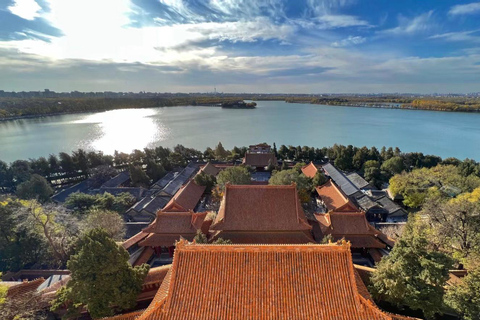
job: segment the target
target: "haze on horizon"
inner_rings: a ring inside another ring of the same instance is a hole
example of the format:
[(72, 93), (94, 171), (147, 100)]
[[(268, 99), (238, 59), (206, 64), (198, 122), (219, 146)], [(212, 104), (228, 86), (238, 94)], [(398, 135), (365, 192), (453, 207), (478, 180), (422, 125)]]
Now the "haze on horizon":
[(5, 0), (0, 2), (0, 90), (13, 91), (42, 90), (46, 88), (57, 91), (116, 91), (205, 92), (217, 87), (217, 91), (265, 93), (337, 93), (406, 92), (419, 93), (478, 92), (480, 87), (480, 2), (460, 1), (301, 0), (297, 1), (273, 0), (187, 0)]

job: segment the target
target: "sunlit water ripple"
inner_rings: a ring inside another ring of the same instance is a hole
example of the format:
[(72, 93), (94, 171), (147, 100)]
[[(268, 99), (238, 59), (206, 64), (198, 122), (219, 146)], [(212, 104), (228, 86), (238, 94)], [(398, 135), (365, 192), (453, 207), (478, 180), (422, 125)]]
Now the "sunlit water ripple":
[(207, 146), (213, 147), (220, 141), (228, 148), (266, 141), (270, 143), (317, 146), (330, 146), (335, 143), (360, 146), (398, 146), (404, 151), (416, 151), (448, 157), (480, 159), (480, 114), (381, 109), (357, 108), (303, 104), (289, 104), (277, 101), (260, 101), (255, 110), (231, 110), (212, 107), (178, 107), (143, 109), (127, 109), (88, 114), (73, 114), (50, 117), (0, 122), (0, 160), (9, 162), (19, 159), (33, 158), (63, 151), (70, 152), (79, 148), (102, 151), (106, 154), (112, 154), (116, 150), (124, 152), (162, 145), (168, 147), (181, 144), (203, 150)]

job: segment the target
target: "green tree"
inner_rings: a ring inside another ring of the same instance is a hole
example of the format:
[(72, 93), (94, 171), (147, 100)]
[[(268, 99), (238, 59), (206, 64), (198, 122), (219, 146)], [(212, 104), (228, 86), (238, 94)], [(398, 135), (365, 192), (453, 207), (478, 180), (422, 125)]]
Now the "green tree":
[(300, 173), (294, 169), (286, 170), (275, 172), (269, 180), (269, 185), (290, 185), (295, 182), (299, 196), (302, 203), (306, 203), (306, 202), (310, 201), (310, 192), (312, 188), (311, 179)]
[(71, 273), (71, 279), (67, 284), (65, 288), (57, 293), (57, 298), (51, 306), (55, 310), (66, 303), (70, 315), (84, 305), (94, 319), (113, 315), (115, 312), (131, 308), (136, 304), (137, 296), (140, 291), (145, 277), (148, 272), (148, 265), (133, 267), (128, 263), (129, 255), (127, 251), (115, 243), (103, 229), (94, 229), (89, 232), (79, 241), (77, 253), (70, 258), (67, 265)]
[(369, 160), (365, 162), (364, 167), (364, 176), (367, 181), (372, 184), (378, 187), (380, 187), (384, 179), (381, 173), (380, 166), (379, 162), (376, 160)]
[(215, 185), (216, 183), (216, 179), (215, 177), (204, 172), (201, 172), (194, 177), (194, 182), (198, 185), (203, 186), (207, 187), (206, 188), (205, 192), (210, 193), (212, 189)]
[(60, 161), (60, 165), (62, 169), (65, 173), (70, 174), (75, 173), (75, 164), (72, 158), (69, 154), (64, 152), (60, 152), (59, 155)]
[(16, 271), (36, 263), (41, 263), (45, 261), (47, 256), (47, 245), (40, 233), (32, 224), (25, 223), (24, 217), (21, 213), (21, 209), (22, 205), (17, 201), (8, 200), (4, 202), (0, 202), (0, 271)]
[(92, 195), (83, 193), (77, 193), (70, 194), (66, 199), (65, 204), (68, 208), (72, 209), (77, 212), (81, 213), (85, 213), (91, 210), (110, 210), (122, 214), (136, 202), (136, 199), (130, 194), (125, 192), (114, 196), (107, 192), (103, 194)]
[(441, 312), (444, 293), (444, 288), (449, 277), (449, 271), (453, 262), (449, 256), (430, 247), (429, 243), (425, 235), (429, 231), (419, 218), (411, 218), (407, 224), (402, 235), (389, 255), (383, 258), (378, 265), (377, 270), (371, 277), (371, 292), (377, 300), (389, 302), (400, 307), (407, 306), (414, 310), (421, 309), (426, 318), (432, 319), (436, 314)]
[(150, 184), (150, 180), (149, 178), (140, 166), (135, 166), (131, 163), (129, 166), (130, 179), (133, 186), (140, 187), (148, 187)]
[(101, 165), (92, 169), (90, 178), (92, 188), (98, 188), (107, 181), (109, 180), (118, 174), (116, 170), (112, 167), (107, 165)]
[(0, 160), (0, 191), (6, 192), (11, 191), (14, 185), (13, 178), (11, 171), (6, 163)]
[(166, 173), (166, 171), (162, 165), (162, 164), (156, 162), (152, 160), (148, 160), (147, 162), (146, 173), (149, 178), (153, 181), (157, 181), (163, 177)]
[(480, 254), (480, 188), (476, 188), (472, 193), (465, 193), (460, 195), (453, 199), (446, 201), (438, 197), (430, 197), (426, 199), (421, 212), (431, 227), (429, 234), (431, 242), (435, 244), (442, 250), (451, 254), (455, 258), (465, 264), (471, 254)]
[[(187, 164), (185, 157), (180, 154), (181, 153), (175, 152), (171, 152), (168, 158), (168, 162), (174, 167), (185, 167)], [(167, 168), (165, 165), (165, 162), (162, 163), (164, 163), (164, 167)]]
[(207, 237), (201, 230), (197, 230), (196, 236), (195, 236), (193, 240), (197, 243), (200, 244), (204, 244), (208, 243), (208, 241)]
[(313, 188), (320, 186), (326, 183), (328, 180), (324, 174), (319, 170), (315, 175), (313, 179), (312, 180), (312, 184)]
[(381, 166), (381, 170), (387, 173), (389, 178), (390, 177), (394, 175), (401, 173), (405, 168), (402, 157), (393, 156), (395, 157), (390, 157), (388, 160), (384, 161), (382, 165)]
[(73, 152), (72, 155), (72, 159), (74, 163), (74, 168), (75, 166), (76, 170), (82, 172), (82, 174), (86, 177), (88, 177), (89, 163), (86, 150), (81, 149), (77, 149), (79, 150)]
[(19, 211), (22, 219), (22, 224), (32, 232), (38, 233), (42, 235), (52, 257), (51, 261), (48, 265), (55, 266), (64, 266), (70, 254), (73, 245), (77, 240), (79, 224), (79, 220), (74, 216), (66, 212), (64, 207), (51, 204), (41, 205), (35, 200), (29, 200), (23, 204)]
[(215, 149), (214, 153), (217, 160), (226, 160), (229, 154), (228, 150), (227, 152), (220, 141)]
[(480, 268), (472, 270), (464, 277), (460, 283), (448, 287), (445, 299), (446, 304), (462, 315), (463, 319), (472, 320), (480, 319)]
[(30, 167), (30, 165), (28, 161), (20, 160), (16, 160), (11, 164), (9, 169), (12, 176), (13, 182), (14, 180), (15, 185), (17, 185), (24, 182), (29, 180), (31, 176), (32, 171)]
[(211, 243), (214, 244), (230, 244), (234, 243), (232, 241), (228, 239), (219, 238), (215, 240)]
[(246, 185), (251, 183), (251, 176), (249, 171), (245, 167), (241, 166), (236, 166), (232, 167), (229, 167), (219, 173), (217, 177), (217, 183), (222, 190), (224, 188), (225, 184), (229, 183), (233, 185)]
[[(466, 177), (462, 176), (456, 167), (449, 165), (445, 166), (439, 165), (435, 167), (416, 169), (410, 172), (396, 175), (390, 179), (390, 191), (395, 195), (400, 195), (404, 197), (404, 205), (415, 208), (420, 207), (428, 196), (436, 193), (440, 190), (445, 190), (441, 187), (456, 188), (462, 192), (470, 192), (474, 189), (480, 186), (480, 178), (473, 174)], [(447, 193), (445, 196), (449, 196)]]
[(75, 210), (75, 211), (84, 212), (90, 209), (95, 206), (97, 199), (98, 198), (94, 195), (86, 194), (84, 193), (76, 192), (71, 194), (66, 198), (65, 205), (69, 208)]
[(50, 200), (50, 196), (53, 194), (53, 190), (45, 178), (37, 174), (33, 174), (29, 181), (24, 182), (19, 185), (16, 192), (17, 196), (22, 199), (36, 199), (41, 202), (46, 202)]
[(0, 271), (0, 307), (3, 303), (4, 304), (6, 296), (8, 291), (8, 287), (4, 285), (2, 285), (1, 280), (2, 274)]

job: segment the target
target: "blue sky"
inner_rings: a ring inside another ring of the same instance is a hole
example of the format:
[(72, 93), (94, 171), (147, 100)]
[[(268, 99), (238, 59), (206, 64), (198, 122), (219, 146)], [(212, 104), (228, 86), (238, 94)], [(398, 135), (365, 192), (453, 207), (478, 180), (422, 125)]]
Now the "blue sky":
[(57, 91), (108, 91), (207, 92), (216, 87), (217, 91), (232, 92), (308, 93), (381, 93), (404, 92), (421, 93), (480, 92), (480, 2), (436, 0), (412, 1), (356, 0), (243, 0), (0, 0), (0, 89), (17, 91), (50, 89)]

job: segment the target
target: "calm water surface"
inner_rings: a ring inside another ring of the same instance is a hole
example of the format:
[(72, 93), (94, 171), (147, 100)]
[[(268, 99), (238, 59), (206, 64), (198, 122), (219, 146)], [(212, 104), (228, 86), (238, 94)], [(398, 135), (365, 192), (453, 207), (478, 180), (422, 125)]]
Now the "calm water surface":
[(72, 151), (77, 149), (100, 150), (110, 155), (116, 150), (125, 152), (146, 147), (164, 146), (169, 147), (180, 144), (202, 150), (208, 146), (213, 147), (221, 141), (225, 147), (242, 146), (265, 141), (269, 143), (316, 146), (320, 147), (338, 144), (361, 146), (397, 146), (403, 151), (415, 151), (447, 157), (480, 159), (480, 114), (360, 108), (303, 104), (289, 104), (278, 101), (259, 101), (256, 110), (233, 110), (210, 107), (180, 107), (118, 110), (88, 114), (76, 114), (0, 122), (0, 159), (7, 162)]

